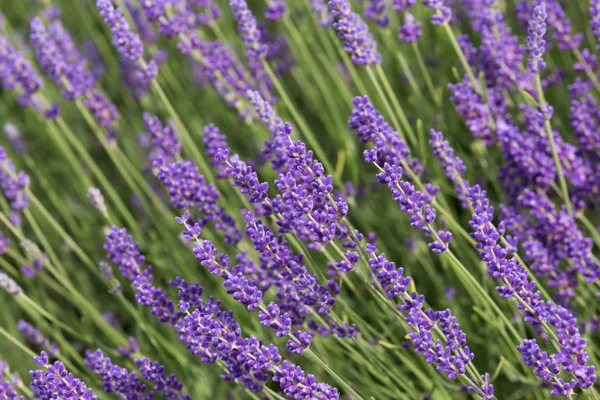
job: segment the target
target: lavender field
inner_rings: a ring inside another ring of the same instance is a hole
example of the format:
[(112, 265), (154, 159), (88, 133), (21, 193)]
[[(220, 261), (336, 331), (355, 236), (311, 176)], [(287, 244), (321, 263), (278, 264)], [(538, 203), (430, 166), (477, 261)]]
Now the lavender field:
[(600, 399), (600, 185), (600, 0), (0, 0), (0, 400), (43, 399), (313, 400)]

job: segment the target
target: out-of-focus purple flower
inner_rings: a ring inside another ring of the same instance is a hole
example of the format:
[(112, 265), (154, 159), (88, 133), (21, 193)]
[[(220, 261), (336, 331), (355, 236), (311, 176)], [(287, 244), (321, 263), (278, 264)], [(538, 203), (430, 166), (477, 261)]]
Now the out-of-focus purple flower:
[(358, 65), (376, 65), (381, 63), (381, 55), (377, 50), (377, 45), (372, 35), (369, 31), (367, 25), (358, 14), (352, 11), (350, 4), (347, 0), (330, 0), (328, 4), (331, 11), (331, 15), (335, 21), (333, 25), (343, 43), (344, 50), (349, 53), (353, 62)]
[(545, 67), (545, 63), (543, 59), (543, 55), (545, 51), (546, 42), (543, 38), (546, 32), (546, 21), (547, 15), (545, 2), (542, 2), (534, 8), (532, 17), (529, 21), (527, 41), (529, 59), (527, 61), (528, 68), (532, 73), (536, 74), (542, 71)]
[(92, 206), (98, 209), (98, 210), (104, 214), (107, 210), (103, 195), (99, 189), (94, 187), (90, 187), (88, 190), (88, 197)]
[(371, 20), (380, 26), (386, 28), (389, 24), (389, 16), (387, 8), (387, 4), (386, 0), (367, 0), (364, 9), (365, 17)]
[(261, 40), (261, 33), (256, 20), (245, 0), (230, 0), (229, 4), (233, 12), (234, 17), (238, 25), (238, 29), (245, 46), (247, 60), (250, 72), (256, 82), (259, 90), (262, 96), (270, 101), (274, 101), (275, 98), (272, 92), (274, 86), (263, 64), (265, 62), (268, 51), (266, 44)]
[(174, 159), (179, 155), (181, 147), (181, 143), (174, 130), (168, 124), (164, 125), (163, 124), (158, 117), (150, 115), (149, 113), (144, 113), (143, 117), (144, 121), (144, 125), (149, 134), (153, 142), (160, 150), (163, 156), (169, 159)]
[(16, 51), (4, 35), (0, 35), (0, 79), (5, 90), (14, 90), (17, 96), (17, 100), (21, 105), (28, 106), (35, 106), (35, 95), (41, 88), (43, 84), (43, 80), (21, 53)]
[(17, 295), (19, 295), (22, 291), (19, 285), (5, 273), (4, 272), (0, 270), (0, 286), (10, 294)]
[(4, 235), (4, 233), (0, 231), (0, 256), (6, 253), (10, 244), (10, 239)]
[(26, 339), (32, 344), (37, 346), (46, 351), (51, 357), (55, 357), (59, 350), (58, 346), (47, 338), (44, 335), (41, 331), (29, 323), (23, 320), (19, 320), (17, 324), (17, 328)]
[(38, 246), (33, 242), (26, 239), (19, 244), (23, 249), (31, 265), (26, 265), (22, 266), (22, 271), (26, 273), (27, 277), (31, 278), (38, 272), (42, 270), (44, 266), (48, 261), (48, 256), (40, 250)]
[(422, 23), (419, 21), (415, 22), (415, 18), (410, 12), (406, 12), (404, 16), (404, 24), (400, 27), (399, 32), (399, 38), (404, 41), (410, 43), (414, 42), (418, 40), (422, 33)]
[(0, 361), (0, 395), (3, 399), (10, 400), (25, 400), (24, 396), (17, 394), (19, 393), (15, 390), (20, 386), (21, 380), (17, 373), (11, 374), (7, 363), (1, 360)]
[(430, 17), (432, 24), (439, 25), (447, 23), (451, 20), (452, 16), (452, 11), (446, 4), (445, 6), (444, 0), (424, 0), (423, 3), (424, 6), (431, 9), (435, 11), (433, 15)]
[(84, 400), (96, 400), (98, 399), (82, 380), (75, 378), (73, 374), (68, 372), (62, 362), (57, 361), (53, 364), (49, 364), (48, 355), (46, 352), (42, 351), (39, 357), (34, 357), (35, 363), (45, 369), (37, 370), (30, 370), (29, 374), (33, 379), (30, 385), (34, 397), (43, 400), (49, 400), (66, 397), (77, 398)]
[(205, 126), (202, 138), (205, 147), (205, 151), (210, 160), (210, 165), (217, 170), (216, 178), (221, 179), (225, 179), (228, 177), (227, 172), (227, 167), (217, 157), (218, 154), (223, 151), (229, 151), (229, 147), (226, 141), (226, 137), (222, 134), (217, 126), (213, 124)]
[(400, 12), (401, 12), (416, 5), (416, 0), (392, 0), (392, 5), (395, 11)]
[(0, 186), (2, 187), (5, 197), (10, 201), (11, 209), (18, 212), (28, 207), (29, 202), (29, 197), (27, 194), (29, 187), (29, 176), (23, 171), (17, 171), (14, 165), (7, 155), (4, 147), (0, 147)]
[(265, 7), (264, 15), (266, 19), (273, 20), (277, 20), (281, 19), (286, 12), (287, 8), (285, 1), (281, 0), (268, 0), (266, 9)]
[(59, 21), (54, 21), (47, 30), (40, 18), (35, 18), (30, 22), (31, 35), (30, 33), (31, 44), (35, 51), (39, 62), (42, 67), (58, 85), (63, 88), (62, 94), (66, 99), (73, 101), (88, 93), (94, 85), (94, 77), (85, 69), (85, 60), (80, 54), (68, 32)]
[(111, 0), (97, 0), (96, 5), (100, 14), (112, 32), (113, 38), (113, 43), (121, 55), (135, 63), (136, 72), (140, 81), (147, 86), (157, 74), (158, 70), (158, 66), (154, 60), (150, 60), (149, 62), (145, 62), (143, 58), (144, 54), (144, 47), (140, 36), (132, 30), (128, 22), (120, 9), (115, 8)]
[(316, 16), (319, 23), (323, 28), (328, 28), (332, 25), (333, 21), (333, 17), (328, 8), (327, 4), (327, 0), (310, 0), (311, 9), (312, 13)]
[(92, 90), (89, 94), (83, 101), (83, 105), (95, 116), (102, 126), (109, 127), (116, 123), (119, 117), (116, 107), (104, 94), (97, 90)]
[(87, 40), (83, 45), (83, 54), (86, 59), (88, 65), (93, 76), (94, 76), (95, 80), (99, 80), (105, 74), (106, 70), (106, 64), (96, 44), (93, 40)]

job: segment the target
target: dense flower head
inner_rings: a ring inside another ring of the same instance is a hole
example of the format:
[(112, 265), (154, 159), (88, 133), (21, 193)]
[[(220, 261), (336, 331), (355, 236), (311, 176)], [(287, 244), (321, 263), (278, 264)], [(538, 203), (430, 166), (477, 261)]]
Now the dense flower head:
[(103, 195), (99, 189), (94, 187), (90, 187), (88, 190), (88, 197), (92, 206), (99, 210), (100, 212), (105, 213), (107, 210)]
[(266, 19), (273, 20), (277, 20), (281, 19), (287, 10), (287, 6), (283, 0), (269, 0), (266, 8), (264, 14)]
[(333, 17), (328, 8), (327, 1), (329, 0), (310, 0), (311, 11), (316, 17), (320, 26), (324, 28), (327, 28), (331, 26), (333, 22)]
[(27, 152), (27, 146), (23, 139), (20, 131), (14, 124), (10, 123), (6, 123), (3, 128), (4, 134), (7, 139), (11, 144), (12, 148), (16, 155), (22, 155)]
[(49, 363), (47, 352), (42, 351), (39, 357), (34, 357), (35, 363), (45, 369), (30, 370), (30, 375), (33, 379), (30, 385), (34, 397), (43, 400), (50, 400), (58, 398), (88, 400), (98, 400), (97, 396), (87, 387), (86, 383), (76, 377), (71, 373), (66, 370), (65, 366), (62, 362), (58, 361), (52, 364)]
[(403, 165), (404, 168), (410, 168), (417, 176), (421, 173), (423, 168), (417, 159), (411, 156), (411, 152), (407, 144), (393, 128), (388, 124), (380, 113), (372, 104), (368, 96), (358, 96), (353, 99), (353, 108), (348, 123), (351, 130), (355, 131), (358, 138), (361, 143), (370, 143), (374, 145), (377, 152), (377, 159), (380, 164), (387, 162), (391, 164)]
[(543, 39), (546, 32), (546, 21), (547, 15), (545, 2), (542, 2), (534, 8), (532, 17), (529, 21), (527, 41), (529, 59), (527, 63), (529, 70), (533, 73), (540, 73), (545, 67), (545, 63), (542, 57), (546, 47), (546, 41)]
[(358, 14), (352, 11), (350, 3), (346, 0), (330, 0), (328, 4), (334, 21), (333, 26), (342, 42), (345, 50), (350, 54), (352, 62), (358, 65), (376, 65), (381, 63), (381, 55), (377, 50), (377, 45), (372, 35), (369, 31), (367, 25)]

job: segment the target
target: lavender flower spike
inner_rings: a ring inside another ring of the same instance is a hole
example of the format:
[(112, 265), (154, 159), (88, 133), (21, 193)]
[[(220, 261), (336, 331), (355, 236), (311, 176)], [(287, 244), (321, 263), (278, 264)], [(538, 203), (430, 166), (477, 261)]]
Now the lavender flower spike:
[(88, 197), (92, 205), (93, 206), (101, 212), (101, 213), (106, 214), (107, 210), (103, 195), (99, 189), (94, 187), (90, 187), (88, 190)]
[(365, 5), (364, 12), (366, 18), (371, 20), (380, 26), (386, 28), (389, 24), (389, 15), (387, 9), (388, 6), (386, 0), (368, 0)]
[(258, 87), (262, 96), (272, 101), (275, 99), (271, 92), (274, 86), (263, 64), (267, 56), (268, 50), (268, 46), (262, 42), (261, 33), (258, 26), (256, 18), (248, 7), (246, 0), (230, 0), (229, 4), (233, 12), (234, 17), (238, 25), (238, 29), (245, 46), (247, 60), (248, 60), (250, 72), (258, 83)]
[(350, 54), (352, 62), (358, 65), (376, 65), (381, 63), (381, 55), (377, 50), (377, 45), (371, 33), (369, 33), (367, 24), (361, 19), (360, 15), (352, 11), (350, 4), (348, 0), (331, 0), (328, 4), (331, 10), (331, 14), (335, 21), (333, 25), (338, 34), (338, 37), (342, 40), (345, 51)]
[(30, 375), (33, 379), (30, 386), (32, 390), (34, 397), (42, 400), (63, 399), (96, 400), (98, 399), (82, 380), (75, 378), (73, 374), (68, 372), (62, 362), (57, 361), (53, 364), (49, 364), (48, 356), (46, 352), (42, 351), (39, 357), (34, 357), (34, 362), (46, 370), (31, 370)]
[(0, 270), (0, 286), (10, 294), (17, 295), (21, 294), (21, 289), (19, 285), (5, 273), (4, 272)]
[(18, 374), (10, 374), (10, 372), (7, 363), (1, 360), (0, 361), (0, 398), (7, 400), (25, 400), (25, 397), (18, 394), (16, 389), (19, 385), (21, 381)]
[(139, 35), (132, 30), (128, 22), (120, 9), (115, 8), (111, 0), (96, 0), (96, 5), (100, 14), (110, 28), (113, 36), (113, 43), (121, 55), (127, 59), (135, 62), (134, 68), (140, 82), (146, 85), (148, 85), (158, 72), (158, 67), (155, 60), (151, 60), (147, 63), (143, 60), (144, 50), (143, 43)]
[(547, 16), (546, 9), (546, 5), (543, 1), (534, 8), (533, 15), (529, 21), (528, 34), (526, 39), (527, 43), (529, 59), (527, 61), (528, 68), (532, 73), (536, 74), (542, 71), (546, 65), (542, 57), (545, 51), (546, 46), (546, 42), (543, 38), (546, 32), (546, 20)]
[(35, 345), (39, 347), (48, 352), (51, 357), (55, 357), (59, 349), (57, 345), (44, 336), (42, 332), (29, 323), (23, 320), (19, 320), (17, 324), (17, 328), (30, 343)]
[(423, 0), (423, 5), (428, 8), (435, 10), (435, 13), (430, 17), (432, 24), (437, 25), (441, 25), (446, 23), (450, 21), (452, 17), (452, 11), (449, 7), (444, 4), (444, 0)]
[(0, 184), (6, 197), (11, 203), (11, 208), (16, 211), (26, 209), (29, 203), (29, 199), (27, 192), (29, 185), (29, 177), (25, 172), (21, 171), (17, 172), (14, 165), (7, 155), (4, 147), (0, 147)]

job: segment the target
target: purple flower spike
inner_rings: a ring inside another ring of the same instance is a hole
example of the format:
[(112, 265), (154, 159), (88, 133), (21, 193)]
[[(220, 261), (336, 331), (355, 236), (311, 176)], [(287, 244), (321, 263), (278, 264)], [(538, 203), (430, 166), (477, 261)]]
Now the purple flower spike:
[(14, 280), (10, 278), (7, 274), (0, 270), (0, 287), (1, 287), (8, 292), (7, 293), (15, 295), (19, 295), (22, 291), (20, 287)]
[(3, 130), (6, 137), (11, 144), (14, 151), (16, 155), (24, 155), (27, 151), (27, 146), (22, 137), (21, 133), (18, 128), (14, 125), (10, 123), (6, 123)]
[(316, 16), (320, 26), (324, 28), (328, 28), (332, 25), (333, 21), (333, 17), (328, 8), (327, 4), (327, 0), (310, 0), (311, 9), (312, 13)]
[(0, 35), (0, 79), (5, 90), (14, 90), (17, 96), (17, 100), (21, 105), (28, 106), (33, 106), (35, 102), (35, 95), (41, 88), (43, 84), (43, 80), (27, 60), (17, 51), (3, 35)]
[(33, 379), (30, 385), (34, 397), (43, 400), (50, 400), (59, 398), (87, 400), (96, 400), (98, 399), (82, 380), (75, 378), (73, 374), (68, 372), (62, 362), (57, 361), (53, 364), (49, 364), (48, 356), (46, 352), (42, 351), (40, 357), (34, 357), (34, 362), (45, 369), (35, 370), (30, 370), (30, 375)]
[(19, 320), (17, 324), (17, 328), (21, 333), (30, 343), (39, 347), (48, 352), (49, 356), (54, 357), (56, 356), (59, 350), (58, 346), (54, 343), (44, 336), (42, 332), (29, 323), (23, 320)]
[(436, 12), (430, 17), (432, 24), (437, 25), (441, 25), (447, 23), (451, 20), (452, 16), (452, 11), (449, 7), (445, 5), (444, 0), (424, 0), (423, 3), (424, 6), (431, 9)]
[(371, 20), (380, 26), (386, 28), (389, 24), (389, 15), (387, 9), (387, 4), (386, 0), (368, 0), (364, 8), (365, 17)]
[(8, 400), (25, 400), (25, 396), (19, 395), (16, 389), (20, 386), (21, 382), (19, 375), (15, 373), (11, 374), (9, 370), (8, 364), (1, 360), (0, 361), (0, 398)]
[(546, 20), (547, 16), (546, 9), (546, 5), (543, 1), (534, 8), (532, 17), (529, 22), (527, 41), (529, 59), (527, 61), (528, 68), (532, 73), (536, 74), (542, 71), (546, 65), (542, 57), (545, 51), (546, 46), (546, 42), (543, 38), (546, 32)]
[(381, 63), (381, 55), (377, 50), (377, 45), (371, 33), (369, 33), (367, 24), (361, 19), (360, 15), (352, 11), (350, 4), (347, 0), (330, 0), (328, 4), (332, 15), (335, 21), (333, 25), (338, 34), (338, 37), (342, 40), (345, 51), (349, 53), (354, 64), (361, 65), (376, 65)]
[(259, 28), (256, 19), (249, 8), (245, 0), (230, 0), (229, 4), (233, 12), (234, 17), (238, 25), (238, 29), (245, 46), (248, 63), (250, 72), (258, 84), (258, 89), (263, 97), (268, 99), (273, 102), (275, 99), (272, 93), (274, 86), (263, 64), (266, 58), (268, 51), (267, 45), (263, 42)]
[(400, 28), (399, 32), (399, 36), (400, 40), (410, 43), (417, 41), (420, 37), (422, 33), (422, 23), (419, 21), (415, 22), (415, 17), (410, 12), (406, 12), (404, 16), (404, 25)]
[(268, 3), (264, 13), (265, 17), (270, 20), (278, 20), (283, 17), (287, 10), (287, 6), (283, 0), (268, 0), (267, 4)]

